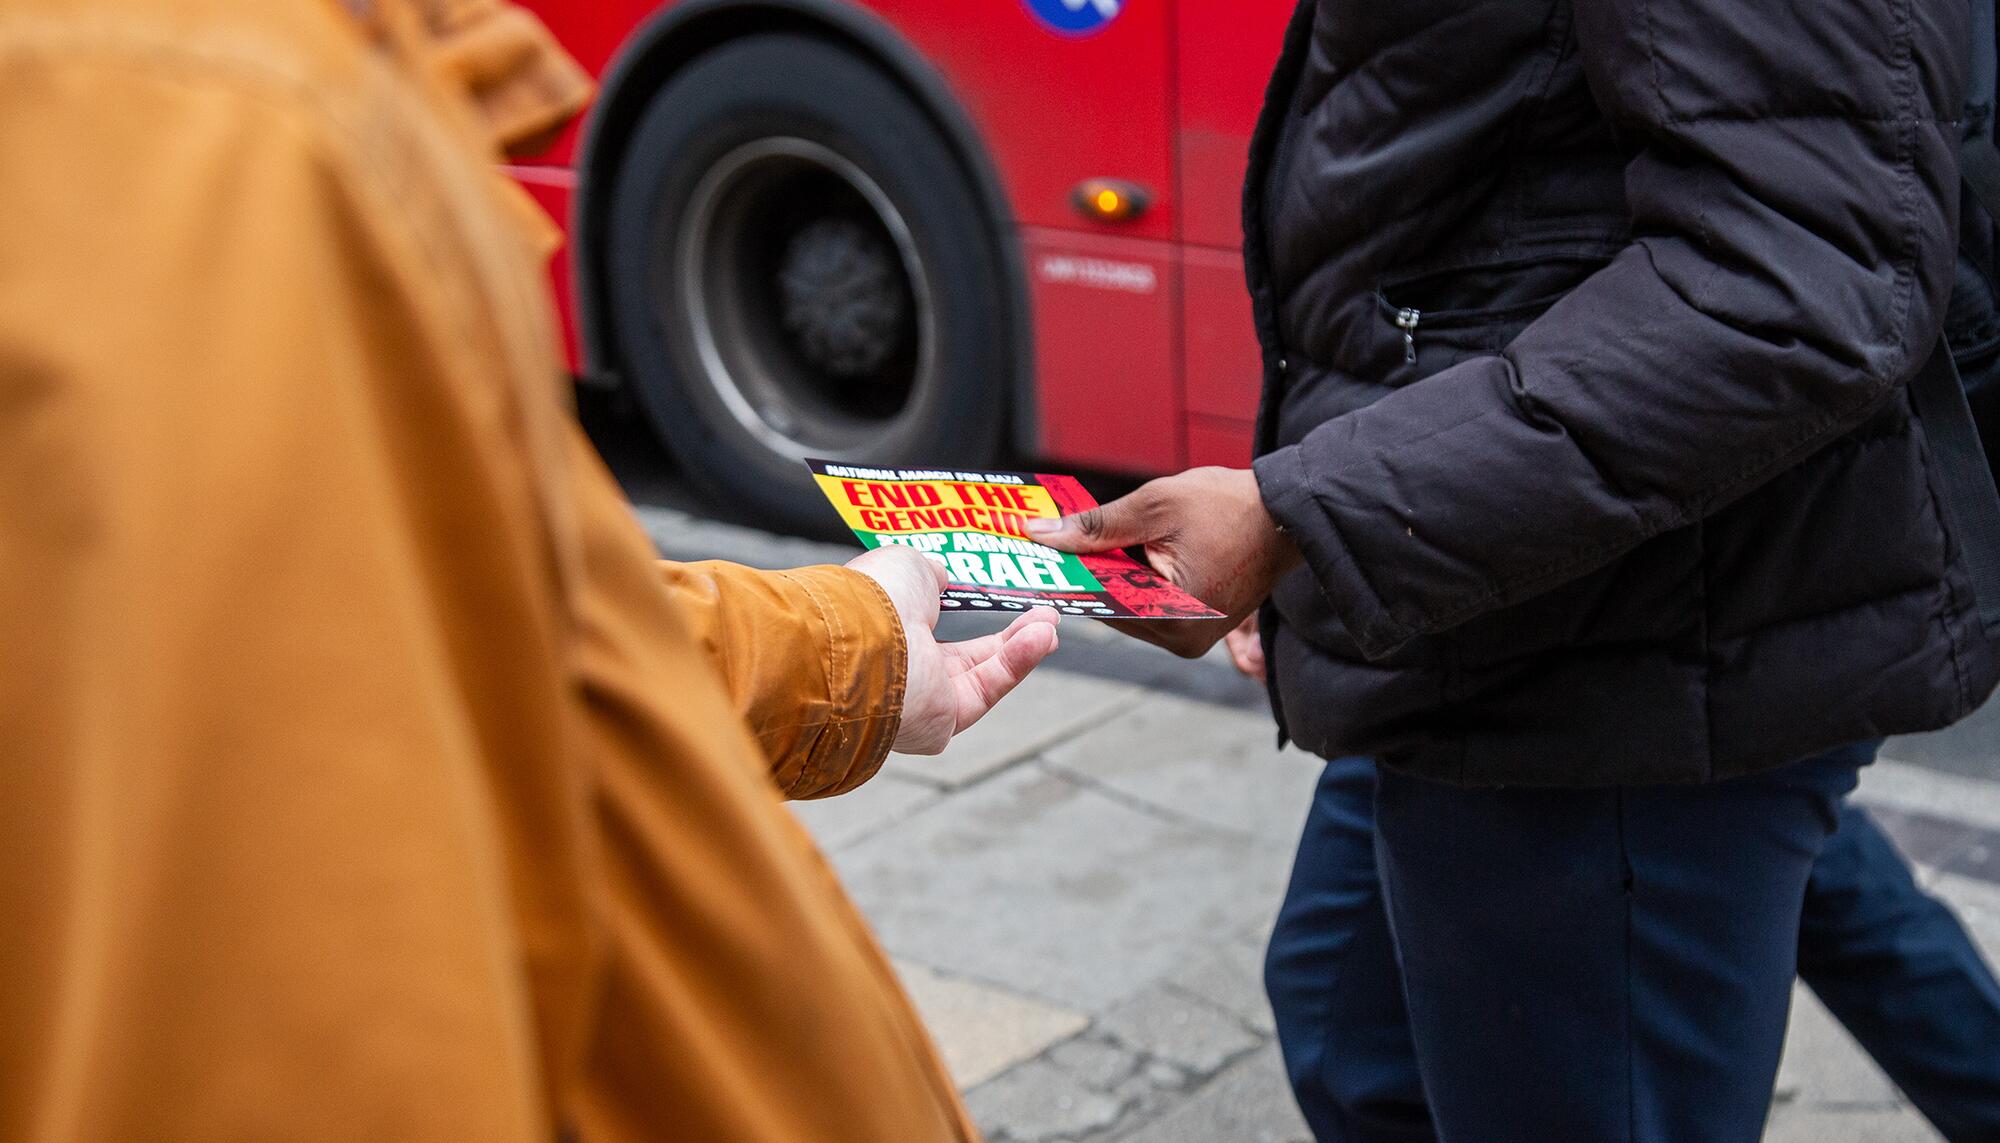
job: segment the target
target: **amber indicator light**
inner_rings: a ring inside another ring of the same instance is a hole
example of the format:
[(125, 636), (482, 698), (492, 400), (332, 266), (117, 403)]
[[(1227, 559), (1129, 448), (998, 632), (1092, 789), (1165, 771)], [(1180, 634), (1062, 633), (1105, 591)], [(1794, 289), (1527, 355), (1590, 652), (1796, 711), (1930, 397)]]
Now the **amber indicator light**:
[(1119, 180), (1095, 178), (1080, 183), (1073, 193), (1073, 201), (1082, 214), (1097, 221), (1110, 223), (1131, 221), (1142, 215), (1150, 204), (1151, 194), (1136, 185)]

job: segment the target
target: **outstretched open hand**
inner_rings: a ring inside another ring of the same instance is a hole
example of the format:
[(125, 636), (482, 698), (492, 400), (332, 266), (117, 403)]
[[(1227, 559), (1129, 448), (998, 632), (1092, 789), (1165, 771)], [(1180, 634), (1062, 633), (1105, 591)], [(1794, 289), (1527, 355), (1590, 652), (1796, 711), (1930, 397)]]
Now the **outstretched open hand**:
[(946, 575), (943, 567), (907, 548), (887, 547), (868, 551), (846, 565), (873, 578), (885, 590), (901, 617), (910, 654), (902, 719), (893, 749), (908, 754), (938, 754), (959, 733), (980, 719), (1057, 647), (1059, 614), (1052, 609), (1038, 608), (1021, 615), (1003, 632), (958, 642), (941, 643), (934, 637)]

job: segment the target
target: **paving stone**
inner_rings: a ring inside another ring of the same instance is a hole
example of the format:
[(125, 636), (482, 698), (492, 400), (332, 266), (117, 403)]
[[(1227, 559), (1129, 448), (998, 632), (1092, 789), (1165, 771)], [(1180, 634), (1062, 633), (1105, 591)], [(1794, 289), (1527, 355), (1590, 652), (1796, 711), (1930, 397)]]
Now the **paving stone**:
[(1237, 673), (1221, 645), (1199, 660), (1189, 661), (1133, 639), (1094, 621), (1065, 624), (1061, 647), (1049, 663), (1058, 669), (1138, 685), (1155, 694), (1164, 694), (1269, 717), (1269, 697), (1264, 686)]
[(1176, 1065), (1165, 1060), (1156, 1060), (1147, 1065), (1142, 1074), (1145, 1082), (1158, 1087), (1182, 1086), (1190, 1079), (1188, 1073)]
[(1953, 726), (1937, 732), (1892, 738), (1884, 745), (1883, 755), (1903, 762), (1920, 764), (1934, 771), (1951, 771), (1970, 778), (1990, 780), (1996, 777), (1994, 759), (2000, 756), (2000, 703), (1988, 702), (1982, 708)]
[(1981, 831), (1973, 841), (1943, 864), (1943, 872), (2000, 887), (2000, 831)]
[(1078, 773), (1128, 796), (1185, 817), (1289, 847), (1296, 845), (1323, 763), (1297, 750), (1278, 751), (1270, 717), (1197, 704), (1169, 696), (1155, 696), (1046, 752), (1047, 763), (1060, 770)]
[(1128, 1047), (1174, 1063), (1198, 1075), (1210, 1074), (1232, 1057), (1257, 1046), (1261, 1037), (1253, 1035), (1223, 1009), (1158, 985), (1142, 991), (1109, 1012), (1097, 1024), (1098, 1029)]
[(1775, 1111), (1763, 1137), (1764, 1143), (1939, 1143), (1941, 1138), (1916, 1111), (1907, 1107), (1878, 1108), (1874, 1107), (1781, 1107)]
[(1189, 1073), (1167, 1062), (1157, 1060), (1150, 1063), (1125, 1081), (1111, 1094), (1123, 1104), (1123, 1110), (1117, 1123), (1098, 1134), (1087, 1138), (1087, 1143), (1107, 1143), (1133, 1126), (1150, 1122), (1188, 1099), (1187, 1089), (1195, 1084)]
[(960, 787), (1037, 753), (1084, 728), (1100, 723), (1121, 708), (1138, 700), (1145, 692), (1133, 686), (1044, 667), (1025, 680), (992, 714), (956, 737), (943, 754), (935, 757), (891, 756), (884, 769), (898, 776), (949, 790)]
[(1112, 1125), (1121, 1116), (1121, 1104), (1110, 1096), (1085, 1087), (1074, 1078), (1043, 1060), (1032, 1060), (971, 1091), (967, 1097), (967, 1108), (991, 1143), (1034, 1143), (1041, 1140), (1076, 1138)]
[(1133, 1051), (1099, 1035), (1091, 1035), (1072, 1039), (1053, 1048), (1046, 1057), (1049, 1063), (1074, 1077), (1084, 1085), (1100, 1091), (1113, 1092), (1140, 1071), (1141, 1057)]
[(937, 801), (941, 795), (932, 787), (904, 780), (888, 773), (880, 773), (857, 789), (837, 797), (787, 803), (792, 812), (803, 822), (823, 850), (831, 852), (860, 839)]
[(1978, 825), (1906, 808), (1878, 803), (1862, 805), (1863, 809), (1892, 841), (1905, 859), (1915, 865), (1942, 867), (1949, 866), (1968, 851), (1980, 848), (1980, 839), (1992, 836), (1991, 832)]
[(925, 966), (898, 960), (895, 966), (960, 1089), (970, 1089), (1085, 1029), (1089, 1019), (1083, 1014), (978, 983), (944, 976)]
[(1936, 876), (1929, 886), (1930, 890), (1951, 905), (1984, 955), (1989, 965), (2000, 970), (2000, 886), (1944, 872)]
[(1146, 812), (1034, 766), (1006, 772), (833, 855), (850, 891), (892, 952), (959, 976), (982, 980), (1096, 1015), (1170, 972), (1218, 934), (1234, 934), (1272, 911), (1288, 873), (1289, 851)]
[(1266, 1035), (1275, 1033), (1273, 1014), (1262, 984), (1263, 940), (1234, 939), (1220, 945), (1202, 949), (1191, 954), (1186, 964), (1172, 973), (1168, 981), (1180, 991), (1194, 995), (1228, 1012), (1239, 1021)]
[(1122, 1143), (1311, 1143), (1311, 1135), (1291, 1097), (1276, 1047), (1271, 1045), (1238, 1062), (1164, 1114), (1119, 1137)]
[(1790, 1023), (1773, 1097), (1780, 1103), (1803, 1107), (1830, 1104), (1894, 1104), (1901, 1099), (1896, 1088), (1809, 990), (1801, 985), (1794, 988)]
[[(1883, 760), (1862, 769), (1856, 797), (1864, 806), (1886, 805), (1976, 824), (1990, 830), (2000, 830), (2000, 780), (2000, 770), (1989, 768), (1985, 779), (1944, 773), (1895, 760), (1897, 747), (1910, 739), (1892, 739), (1884, 749)], [(2000, 712), (2000, 701), (1984, 709)]]

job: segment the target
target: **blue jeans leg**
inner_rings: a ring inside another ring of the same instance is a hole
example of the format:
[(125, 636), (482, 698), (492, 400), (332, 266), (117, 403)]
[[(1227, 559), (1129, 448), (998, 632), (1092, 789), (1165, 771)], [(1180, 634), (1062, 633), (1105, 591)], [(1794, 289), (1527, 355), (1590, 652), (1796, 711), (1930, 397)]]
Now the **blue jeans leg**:
[(1377, 857), (1400, 961), (1419, 1068), (1440, 1138), (1448, 1141), (1750, 1143), (1761, 1135), (1784, 1035), (1808, 878), (1871, 747), (1856, 747), (1745, 779), (1694, 787), (1581, 790), (1465, 789), (1382, 771), (1377, 798)]
[(1376, 765), (1368, 758), (1348, 758), (1331, 761), (1323, 772), (1299, 846), (1288, 890), (1266, 953), (1265, 978), (1288, 1074), (1302, 1112), (1320, 1143), (1435, 1143), (1420, 1078), (1374, 858)]
[(2000, 1140), (2000, 986), (1952, 912), (1917, 887), (1907, 866), (1874, 822), (1858, 807), (1842, 809), (1839, 827), (1811, 871), (1799, 937), (1799, 975), (1940, 1132), (1955, 1143)]
[[(1948, 1140), (1959, 1143), (2000, 1140), (2000, 985), (1950, 910), (1917, 887), (1902, 857), (1863, 810), (1843, 804), (1838, 827), (1811, 868), (1799, 928), (1798, 973)], [(1267, 957), (1266, 982), (1295, 1096), (1321, 1143), (1428, 1143), (1436, 1138), (1422, 1087), (1377, 877), (1373, 844), (1375, 769), (1365, 758), (1330, 762), (1320, 781)]]

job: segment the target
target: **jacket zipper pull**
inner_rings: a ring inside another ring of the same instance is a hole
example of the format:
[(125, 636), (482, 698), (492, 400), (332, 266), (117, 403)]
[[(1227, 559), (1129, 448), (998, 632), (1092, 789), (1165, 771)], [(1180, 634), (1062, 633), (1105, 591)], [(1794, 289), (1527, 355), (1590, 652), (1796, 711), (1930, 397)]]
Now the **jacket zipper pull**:
[(1417, 358), (1415, 336), (1421, 316), (1420, 310), (1412, 308), (1400, 308), (1394, 322), (1403, 331), (1405, 346), (1405, 360), (1407, 364), (1416, 364)]

